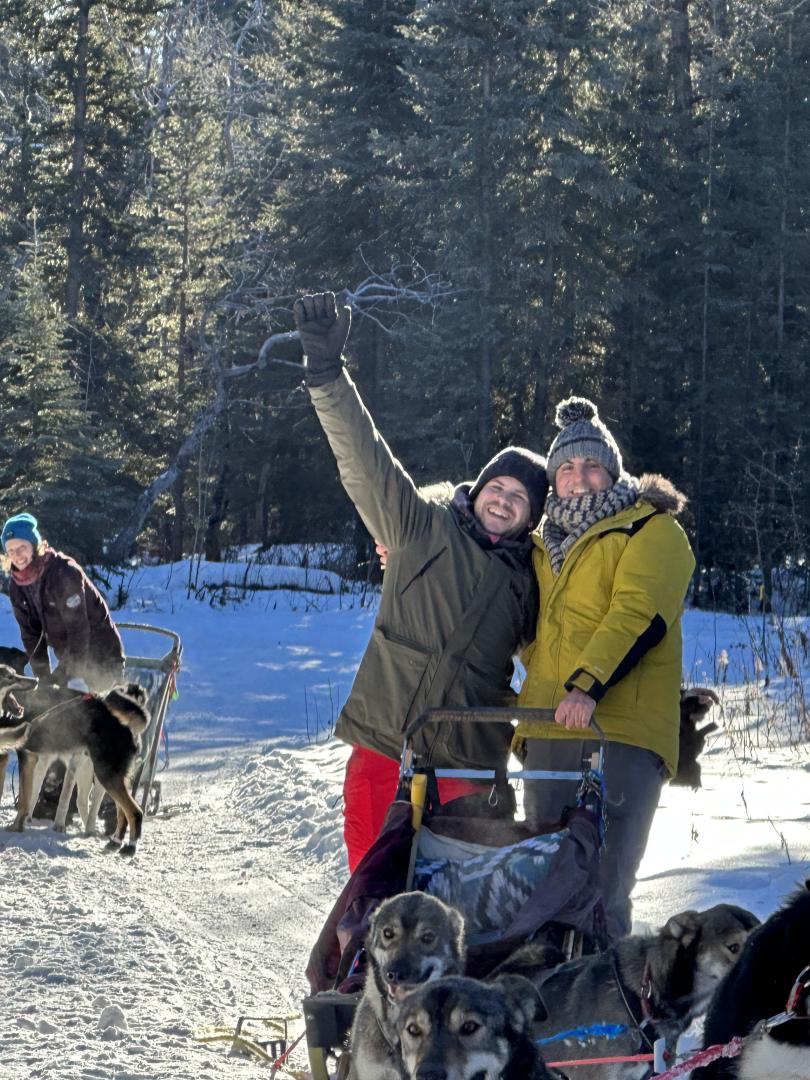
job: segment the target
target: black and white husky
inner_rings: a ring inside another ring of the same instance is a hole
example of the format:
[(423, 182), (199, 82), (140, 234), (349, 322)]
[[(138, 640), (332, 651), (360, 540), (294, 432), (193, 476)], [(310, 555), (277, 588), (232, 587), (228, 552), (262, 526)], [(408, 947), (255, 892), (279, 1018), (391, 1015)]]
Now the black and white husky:
[[(746, 1036), (746, 1041), (739, 1058), (720, 1059), (691, 1075), (697, 1080), (810, 1080), (810, 884), (809, 880), (795, 893), (748, 938), (737, 963), (719, 985), (709, 1007), (704, 1032), (704, 1046), (723, 1045), (736, 1036)], [(793, 1018), (760, 1034), (756, 1030), (758, 1023), (785, 1013), (795, 986), (796, 990), (792, 1004)]]
[(117, 822), (112, 841), (122, 844), (128, 828), (130, 841), (121, 848), (123, 854), (134, 854), (140, 835), (143, 815), (130, 790), (130, 777), (140, 746), (140, 736), (148, 724), (144, 691), (135, 684), (115, 688), (103, 696), (86, 695), (59, 687), (38, 686), (36, 679), (17, 674), (11, 667), (0, 664), (0, 712), (21, 718), (20, 724), (0, 728), (0, 752), (16, 749), (21, 755), (18, 811), (10, 830), (22, 832), (30, 818), (36, 794), (34, 779), (38, 756), (70, 758), (87, 753), (97, 781), (117, 805)]

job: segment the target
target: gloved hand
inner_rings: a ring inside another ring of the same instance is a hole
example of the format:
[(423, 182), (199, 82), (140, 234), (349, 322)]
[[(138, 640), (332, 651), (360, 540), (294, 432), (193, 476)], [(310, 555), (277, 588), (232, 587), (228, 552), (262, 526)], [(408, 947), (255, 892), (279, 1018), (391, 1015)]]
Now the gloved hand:
[(329, 292), (298, 298), (293, 305), (293, 314), (305, 357), (305, 375), (308, 386), (317, 388), (337, 379), (343, 363), (341, 354), (349, 333), (351, 318), (350, 307), (344, 306), (337, 310), (334, 293)]

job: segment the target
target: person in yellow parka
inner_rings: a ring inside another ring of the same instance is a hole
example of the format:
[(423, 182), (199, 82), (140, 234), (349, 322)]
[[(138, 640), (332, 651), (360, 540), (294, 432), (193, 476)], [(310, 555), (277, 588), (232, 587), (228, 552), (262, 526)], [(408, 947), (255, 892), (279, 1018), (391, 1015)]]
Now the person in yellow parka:
[[(521, 658), (527, 671), (519, 697), (519, 706), (555, 708), (555, 723), (519, 723), (516, 732), (516, 749), (525, 754), (525, 769), (577, 770), (598, 742), (582, 737), (594, 714), (607, 739), (605, 771), (607, 830), (600, 871), (608, 937), (614, 940), (630, 932), (632, 911), (630, 898), (663, 784), (677, 770), (681, 668), (681, 614), (695, 562), (687, 537), (675, 518), (686, 498), (662, 477), (647, 474), (638, 481), (624, 472), (620, 450), (590, 400), (574, 397), (558, 404), (556, 422), (560, 430), (550, 448), (547, 466), (550, 491), (534, 542), (533, 562), (540, 590), (540, 612), (535, 639)], [(573, 805), (577, 784), (565, 781), (527, 782), (523, 801), (529, 823), (555, 821), (564, 805)]]

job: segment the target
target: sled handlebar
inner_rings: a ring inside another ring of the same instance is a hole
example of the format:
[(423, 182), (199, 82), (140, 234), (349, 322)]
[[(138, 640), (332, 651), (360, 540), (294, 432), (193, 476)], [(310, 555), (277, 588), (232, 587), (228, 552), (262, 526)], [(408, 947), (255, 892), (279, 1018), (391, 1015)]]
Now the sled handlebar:
[[(403, 733), (404, 740), (409, 740), (428, 723), (442, 722), (451, 724), (492, 722), (509, 723), (513, 721), (532, 723), (542, 722), (553, 723), (555, 718), (555, 708), (516, 708), (482, 707), (480, 708), (432, 708), (427, 710), (408, 724)], [(604, 734), (596, 719), (592, 717), (589, 728), (581, 730), (594, 733), (599, 740), (604, 740)]]
[[(414, 761), (411, 740), (426, 724), (439, 722), (456, 723), (471, 722), (476, 723), (491, 722), (510, 723), (514, 721), (554, 723), (555, 710), (551, 708), (513, 708), (484, 707), (464, 709), (431, 708), (405, 726), (400, 770), (400, 777), (413, 775)], [(590, 756), (590, 768), (602, 773), (604, 766), (606, 747), (606, 738), (603, 730), (596, 719), (592, 716), (588, 727), (579, 730), (580, 737), (598, 738), (599, 749)], [(585, 773), (577, 772), (540, 770), (528, 771), (522, 769), (517, 772), (506, 772), (506, 779), (581, 780)], [(491, 769), (432, 769), (436, 777), (453, 777), (481, 780), (496, 778), (496, 771)]]
[(179, 662), (182, 654), (182, 646), (180, 636), (174, 631), (148, 624), (121, 622), (116, 622), (116, 627), (122, 631), (143, 631), (164, 636), (171, 640), (171, 648), (165, 653), (158, 657), (143, 657), (131, 655), (126, 655), (125, 662), (133, 666), (166, 671)]

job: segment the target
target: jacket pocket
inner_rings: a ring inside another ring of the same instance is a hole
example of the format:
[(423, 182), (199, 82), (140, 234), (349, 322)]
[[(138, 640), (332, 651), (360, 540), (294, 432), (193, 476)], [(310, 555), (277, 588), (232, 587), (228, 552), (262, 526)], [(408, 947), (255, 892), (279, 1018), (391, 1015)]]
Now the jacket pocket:
[(428, 647), (382, 627), (375, 627), (372, 634), (373, 652), (366, 657), (370, 662), (363, 689), (368, 700), (374, 702), (374, 708), (369, 709), (370, 715), (384, 715), (396, 711), (396, 728), (400, 731), (420, 693), (433, 653)]

